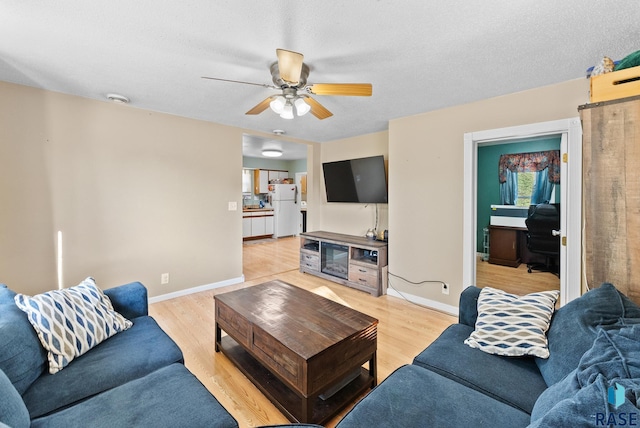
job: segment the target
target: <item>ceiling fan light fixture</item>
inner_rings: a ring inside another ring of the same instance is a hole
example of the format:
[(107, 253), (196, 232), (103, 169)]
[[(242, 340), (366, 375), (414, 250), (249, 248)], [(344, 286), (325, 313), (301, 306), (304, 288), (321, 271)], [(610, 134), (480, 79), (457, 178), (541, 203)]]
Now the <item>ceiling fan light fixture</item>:
[(281, 150), (273, 149), (265, 149), (261, 152), (263, 156), (268, 157), (279, 157), (283, 154)]
[(295, 100), (294, 105), (295, 103), (296, 111), (298, 116), (302, 116), (308, 113), (311, 109), (311, 107), (306, 103), (302, 97), (300, 97)]
[(282, 113), (285, 106), (286, 101), (284, 97), (282, 96), (276, 96), (270, 103), (270, 107), (275, 113), (280, 114)]
[(282, 112), (280, 113), (280, 117), (284, 119), (294, 119), (293, 106), (290, 101), (287, 101), (283, 108)]

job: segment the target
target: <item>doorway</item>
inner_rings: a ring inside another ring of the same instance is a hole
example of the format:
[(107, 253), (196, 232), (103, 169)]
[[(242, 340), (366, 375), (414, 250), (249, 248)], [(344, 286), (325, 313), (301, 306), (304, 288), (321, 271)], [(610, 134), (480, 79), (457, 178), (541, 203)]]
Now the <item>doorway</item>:
[(465, 170), (464, 183), (463, 280), (465, 284), (476, 284), (477, 276), (477, 247), (478, 243), (477, 216), (477, 199), (478, 149), (483, 145), (506, 143), (557, 135), (561, 138), (561, 155), (563, 159), (561, 166), (561, 183), (564, 183), (561, 195), (561, 237), (562, 243), (560, 251), (560, 300), (562, 305), (578, 297), (581, 291), (581, 266), (580, 262), (581, 250), (581, 214), (582, 150), (581, 146), (582, 132), (579, 117), (569, 119), (468, 133), (464, 137), (464, 160)]

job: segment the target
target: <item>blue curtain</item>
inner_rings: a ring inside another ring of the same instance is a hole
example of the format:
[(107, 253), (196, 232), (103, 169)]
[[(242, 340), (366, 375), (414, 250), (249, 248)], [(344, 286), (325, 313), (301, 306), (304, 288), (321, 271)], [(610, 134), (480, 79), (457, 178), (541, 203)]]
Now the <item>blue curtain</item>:
[(501, 205), (515, 205), (517, 200), (518, 191), (518, 187), (517, 172), (513, 172), (508, 169), (505, 170), (506, 176), (505, 182), (500, 184)]
[(531, 204), (536, 205), (542, 203), (549, 203), (554, 186), (554, 184), (549, 181), (547, 167), (544, 170), (536, 172), (535, 182), (533, 188), (531, 199)]

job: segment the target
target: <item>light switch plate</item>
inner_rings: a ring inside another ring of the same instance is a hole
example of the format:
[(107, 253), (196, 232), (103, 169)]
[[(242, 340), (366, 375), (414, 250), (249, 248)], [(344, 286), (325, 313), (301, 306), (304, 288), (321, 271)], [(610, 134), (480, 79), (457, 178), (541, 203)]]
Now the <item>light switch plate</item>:
[(229, 201), (231, 202), (228, 202), (228, 210), (231, 211), (236, 211), (237, 209), (237, 202), (233, 201)]

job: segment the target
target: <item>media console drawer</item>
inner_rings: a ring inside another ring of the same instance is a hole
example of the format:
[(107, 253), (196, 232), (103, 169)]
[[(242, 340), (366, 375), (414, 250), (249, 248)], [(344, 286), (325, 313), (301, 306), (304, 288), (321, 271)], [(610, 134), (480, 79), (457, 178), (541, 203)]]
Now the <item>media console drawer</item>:
[(320, 269), (320, 259), (318, 254), (309, 254), (305, 252), (301, 251), (300, 256), (300, 266), (309, 269), (317, 271), (321, 270)]

